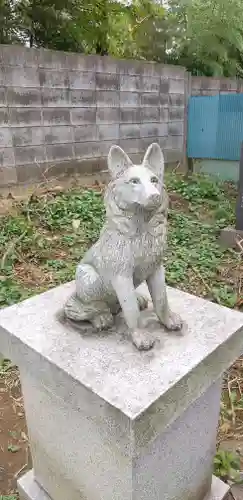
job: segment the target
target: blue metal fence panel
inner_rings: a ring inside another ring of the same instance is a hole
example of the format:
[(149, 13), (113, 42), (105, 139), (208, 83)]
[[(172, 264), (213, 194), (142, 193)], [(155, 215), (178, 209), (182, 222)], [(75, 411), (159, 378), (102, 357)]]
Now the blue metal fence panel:
[(188, 138), (187, 145), (188, 157), (195, 158), (215, 158), (216, 148), (216, 141), (218, 118), (218, 109), (219, 95), (215, 96), (205, 96), (191, 97), (189, 101), (188, 114)]
[(243, 140), (243, 94), (227, 94), (223, 95), (191, 97), (189, 101), (188, 118), (188, 140), (187, 147), (188, 157), (195, 158), (203, 158), (233, 160), (239, 160), (241, 144)]

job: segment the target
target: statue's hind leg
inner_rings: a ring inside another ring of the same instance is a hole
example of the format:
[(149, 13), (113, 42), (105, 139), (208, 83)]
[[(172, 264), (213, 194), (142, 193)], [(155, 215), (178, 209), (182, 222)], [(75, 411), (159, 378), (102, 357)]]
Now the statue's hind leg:
[(66, 303), (64, 309), (65, 316), (72, 321), (77, 322), (87, 321), (91, 323), (97, 331), (110, 327), (113, 323), (113, 316), (107, 303), (103, 300), (104, 294), (104, 290), (102, 281), (97, 273), (92, 266), (85, 264), (80, 264), (77, 269), (76, 278), (76, 293), (71, 296)]

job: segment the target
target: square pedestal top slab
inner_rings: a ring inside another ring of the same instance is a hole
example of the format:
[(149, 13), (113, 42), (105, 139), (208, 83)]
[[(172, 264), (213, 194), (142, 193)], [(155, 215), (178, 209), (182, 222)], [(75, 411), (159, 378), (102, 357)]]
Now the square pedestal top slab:
[[(7, 355), (12, 352), (13, 361), (18, 363), (17, 348), (11, 350), (10, 346), (19, 342), (42, 356), (52, 364), (58, 367), (71, 377), (106, 401), (120, 410), (132, 419), (136, 418), (156, 401), (180, 383), (188, 384), (189, 375), (195, 379), (197, 369), (201, 367), (201, 373), (210, 378), (209, 370), (213, 371), (210, 383), (222, 374), (225, 369), (240, 355), (243, 349), (243, 313), (228, 309), (175, 289), (168, 288), (169, 301), (172, 309), (181, 315), (184, 322), (183, 335), (165, 331), (154, 318), (151, 303), (148, 311), (143, 312), (149, 332), (157, 339), (154, 348), (147, 352), (138, 352), (124, 333), (125, 329), (123, 318), (118, 319), (112, 331), (96, 334), (89, 334), (75, 330), (71, 327), (58, 321), (57, 314), (74, 288), (75, 283), (71, 282), (0, 311), (0, 351)], [(143, 285), (139, 290), (148, 295), (147, 287)]]

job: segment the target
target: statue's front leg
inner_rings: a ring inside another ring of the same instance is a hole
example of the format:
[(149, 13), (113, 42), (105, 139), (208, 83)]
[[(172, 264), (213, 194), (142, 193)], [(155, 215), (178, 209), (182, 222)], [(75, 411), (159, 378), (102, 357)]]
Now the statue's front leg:
[(171, 311), (168, 302), (165, 279), (165, 271), (163, 266), (161, 266), (147, 279), (147, 283), (154, 307), (156, 313), (161, 323), (169, 330), (180, 330), (182, 327), (182, 321), (179, 315)]
[(139, 305), (137, 297), (132, 278), (129, 278), (125, 276), (119, 276), (119, 275), (112, 279), (112, 284), (117, 296), (119, 302), (127, 325), (130, 331), (131, 337), (134, 345), (140, 350), (147, 350), (151, 348), (154, 344), (154, 340), (149, 336), (148, 332), (141, 329), (140, 322), (140, 314)]

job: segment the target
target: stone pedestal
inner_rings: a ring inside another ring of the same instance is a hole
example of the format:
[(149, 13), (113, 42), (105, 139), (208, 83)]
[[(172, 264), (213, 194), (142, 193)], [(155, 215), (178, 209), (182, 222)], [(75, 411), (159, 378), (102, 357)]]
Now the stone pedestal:
[(221, 230), (220, 237), (220, 243), (227, 248), (237, 248), (237, 240), (242, 240), (243, 238), (243, 232), (242, 230), (238, 230), (235, 228), (231, 226), (230, 226)]
[(77, 331), (57, 321), (56, 314), (73, 288), (73, 282), (0, 311), (0, 334), (2, 352), (20, 367), (21, 378), (34, 470), (19, 481), (20, 500), (222, 500), (228, 490), (224, 483), (212, 477), (213, 459), (215, 451), (220, 398), (220, 383), (222, 374), (243, 351), (243, 315), (179, 291), (168, 289), (172, 307), (180, 314), (186, 323), (183, 336), (165, 332), (160, 327), (151, 311), (143, 312), (149, 331), (157, 339), (154, 349), (145, 353), (138, 352), (124, 335), (124, 322), (118, 318), (114, 331), (96, 335)]

